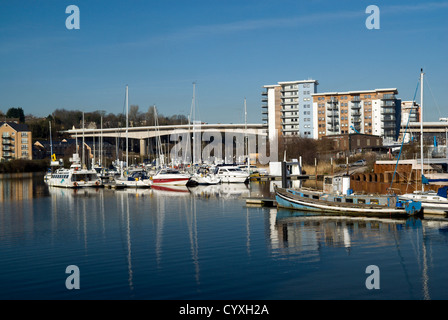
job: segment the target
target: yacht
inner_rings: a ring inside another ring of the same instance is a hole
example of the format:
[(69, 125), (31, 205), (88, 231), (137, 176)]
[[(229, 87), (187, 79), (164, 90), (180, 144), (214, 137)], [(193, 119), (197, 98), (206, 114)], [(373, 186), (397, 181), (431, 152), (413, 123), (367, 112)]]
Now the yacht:
[(73, 156), (70, 160), (72, 163), (69, 169), (62, 168), (57, 170), (53, 173), (51, 175), (47, 181), (49, 186), (57, 187), (70, 188), (93, 187), (100, 187), (103, 185), (101, 180), (97, 172), (93, 169), (90, 170), (82, 168), (78, 154), (73, 154)]
[(169, 169), (163, 169), (157, 172), (152, 178), (152, 185), (169, 185), (186, 186), (190, 179), (191, 178), (189, 174), (182, 173), (179, 171), (175, 169), (171, 169), (167, 168)]
[(244, 183), (248, 181), (250, 173), (242, 171), (238, 166), (218, 166), (215, 170), (215, 175), (222, 180), (221, 181), (221, 182), (226, 183)]
[(138, 170), (136, 171), (130, 172), (130, 174), (126, 177), (120, 178), (116, 178), (115, 181), (117, 186), (130, 187), (143, 188), (152, 186), (151, 185), (151, 179), (146, 173), (144, 170)]

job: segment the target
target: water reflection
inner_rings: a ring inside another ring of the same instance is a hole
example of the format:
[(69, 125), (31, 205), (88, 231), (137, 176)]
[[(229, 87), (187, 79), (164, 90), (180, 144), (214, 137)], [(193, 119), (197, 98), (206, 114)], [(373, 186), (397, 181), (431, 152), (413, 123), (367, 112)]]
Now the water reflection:
[[(296, 259), (311, 262), (320, 261), (327, 248), (343, 249), (349, 257), (353, 248), (363, 248), (368, 251), (391, 249), (396, 251), (399, 263), (406, 278), (410, 278), (407, 270), (417, 266), (420, 271), (421, 286), (423, 299), (431, 299), (430, 293), (431, 289), (429, 276), (435, 259), (440, 257), (433, 256), (433, 244), (439, 249), (445, 250), (448, 239), (448, 223), (447, 219), (429, 220), (424, 220), (412, 218), (404, 219), (387, 219), (338, 216), (309, 213), (284, 209), (272, 209), (270, 215), (271, 247), (276, 258), (283, 259)], [(408, 279), (408, 285), (412, 288), (411, 280)], [(410, 260), (409, 251), (413, 253)], [(440, 247), (440, 243), (444, 244)]]
[[(29, 200), (35, 198), (48, 196), (48, 190), (46, 186), (43, 182), (43, 173), (13, 173), (11, 174), (0, 174), (0, 202), (11, 201), (20, 201)], [(40, 179), (42, 180), (40, 183)]]

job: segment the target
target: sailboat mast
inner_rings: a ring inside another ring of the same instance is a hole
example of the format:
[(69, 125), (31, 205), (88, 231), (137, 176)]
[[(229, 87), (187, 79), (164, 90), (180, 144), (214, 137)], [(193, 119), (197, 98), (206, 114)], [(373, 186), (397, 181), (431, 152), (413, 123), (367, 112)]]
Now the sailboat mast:
[(85, 127), (84, 126), (84, 113), (83, 111), (82, 120), (82, 168), (84, 168), (85, 152), (85, 147), (84, 149), (85, 144), (85, 140), (84, 131)]
[(53, 154), (52, 137), (51, 130), (52, 130), (51, 127), (51, 121), (49, 121), (49, 125), (50, 141), (50, 148), (51, 152), (50, 157), (51, 159)]
[(246, 102), (246, 98), (244, 98), (244, 104), (245, 122), (245, 150), (247, 162), (248, 173), (250, 173), (249, 168), (250, 170), (250, 159), (248, 149), (248, 144), (247, 127), (247, 111)]
[(194, 81), (193, 84), (193, 93), (191, 111), (191, 118), (193, 125), (193, 131), (192, 135), (193, 143), (193, 162), (192, 160), (193, 165), (196, 164), (196, 131), (195, 125), (196, 127), (195, 120), (196, 122), (195, 113), (195, 87), (196, 83)]
[(423, 69), (421, 69), (420, 79), (421, 87), (421, 92), (420, 99), (421, 97), (420, 110), (420, 143), (421, 169), (421, 178), (422, 180), (421, 187), (423, 193), (424, 191), (423, 176), (424, 172), (423, 167), (424, 162), (423, 147), (423, 78), (424, 72), (423, 74)]
[(127, 168), (129, 163), (128, 160), (128, 112), (128, 85), (126, 85), (126, 166)]

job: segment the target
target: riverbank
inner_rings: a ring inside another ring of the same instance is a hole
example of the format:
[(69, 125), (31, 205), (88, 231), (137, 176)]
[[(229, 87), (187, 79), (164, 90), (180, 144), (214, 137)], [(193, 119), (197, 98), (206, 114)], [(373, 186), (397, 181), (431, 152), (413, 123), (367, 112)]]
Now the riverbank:
[(22, 160), (18, 159), (16, 160), (7, 161), (3, 162), (0, 162), (0, 173), (15, 173), (36, 172), (42, 172), (46, 171), (49, 166), (49, 160)]

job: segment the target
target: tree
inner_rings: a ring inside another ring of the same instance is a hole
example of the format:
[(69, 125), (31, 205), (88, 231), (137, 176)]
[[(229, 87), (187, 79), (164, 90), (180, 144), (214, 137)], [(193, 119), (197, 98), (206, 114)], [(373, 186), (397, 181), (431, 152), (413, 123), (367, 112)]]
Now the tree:
[(18, 108), (11, 108), (7, 110), (6, 117), (9, 118), (18, 118), (20, 123), (24, 123), (25, 121), (25, 117), (23, 109), (20, 107)]

